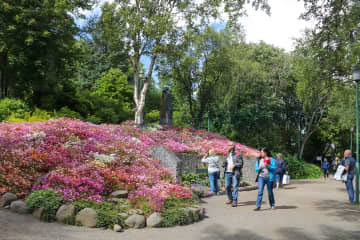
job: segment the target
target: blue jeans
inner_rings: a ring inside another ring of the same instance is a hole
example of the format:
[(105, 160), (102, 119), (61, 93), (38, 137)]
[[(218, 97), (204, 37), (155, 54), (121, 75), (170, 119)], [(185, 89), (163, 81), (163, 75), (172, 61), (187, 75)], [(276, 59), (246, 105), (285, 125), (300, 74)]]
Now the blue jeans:
[(215, 172), (211, 173), (208, 173), (210, 185), (211, 192), (213, 192), (217, 194), (219, 191), (218, 180), (220, 176), (220, 172)]
[(275, 177), (276, 177), (276, 183), (278, 183), (282, 184), (283, 179), (283, 175), (285, 175), (281, 173), (277, 173)]
[[(232, 202), (237, 202), (238, 195), (238, 191), (240, 176), (234, 176), (236, 175), (230, 172), (225, 172), (225, 186), (228, 198), (228, 199), (234, 201)], [(234, 189), (231, 189), (232, 188)]]
[(354, 202), (354, 192), (353, 183), (354, 175), (348, 174), (346, 184), (346, 188), (348, 192), (349, 197), (349, 201), (352, 202)]
[(256, 207), (259, 208), (261, 207), (263, 192), (265, 184), (267, 185), (267, 189), (268, 193), (269, 201), (271, 207), (275, 206), (275, 203), (273, 191), (273, 181), (269, 181), (271, 180), (268, 178), (264, 178), (259, 176), (258, 181), (258, 194), (256, 203)]

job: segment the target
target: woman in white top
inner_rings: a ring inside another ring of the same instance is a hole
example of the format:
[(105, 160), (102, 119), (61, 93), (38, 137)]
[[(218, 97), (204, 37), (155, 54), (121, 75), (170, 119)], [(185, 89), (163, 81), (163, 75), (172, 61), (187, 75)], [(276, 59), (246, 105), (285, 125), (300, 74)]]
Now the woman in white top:
[(203, 163), (207, 163), (208, 168), (208, 172), (210, 184), (211, 191), (215, 193), (217, 196), (219, 193), (219, 191), (218, 180), (220, 176), (220, 160), (218, 156), (216, 154), (214, 149), (210, 149), (208, 153), (205, 155), (201, 161)]

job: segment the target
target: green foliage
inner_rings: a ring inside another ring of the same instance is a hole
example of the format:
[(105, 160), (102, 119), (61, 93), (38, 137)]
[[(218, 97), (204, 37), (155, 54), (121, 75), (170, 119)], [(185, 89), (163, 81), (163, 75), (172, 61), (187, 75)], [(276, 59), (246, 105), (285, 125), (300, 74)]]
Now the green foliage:
[(296, 156), (285, 156), (284, 159), (287, 165), (287, 169), (292, 179), (311, 179), (318, 178), (322, 176), (322, 173), (321, 168), (313, 164), (300, 160), (298, 160)]
[(184, 209), (174, 208), (169, 208), (171, 209), (166, 209), (165, 212), (161, 213), (162, 218), (163, 217), (161, 225), (163, 227), (169, 227), (188, 224), (188, 217)]
[(120, 226), (125, 227), (124, 221), (125, 221), (124, 217), (119, 216), (118, 214), (119, 212), (127, 210), (128, 209), (121, 207), (126, 203), (124, 202), (120, 202), (117, 204), (106, 202), (81, 201), (76, 201), (72, 203), (75, 207), (75, 212), (77, 213), (83, 209), (86, 208), (91, 208), (95, 210), (98, 215), (98, 219), (97, 222), (96, 227), (112, 228), (116, 224), (122, 225)]
[(5, 98), (1, 100), (0, 101), (0, 121), (3, 121), (7, 119), (11, 114), (13, 117), (20, 118), (24, 118), (27, 111), (28, 112), (29, 112), (29, 108), (23, 101), (18, 99)]
[(146, 114), (145, 117), (145, 122), (148, 123), (159, 123), (160, 117), (160, 112), (157, 110), (152, 110), (152, 111)]
[(184, 172), (182, 175), (182, 181), (184, 185), (187, 185), (200, 183), (205, 186), (209, 186), (208, 173), (206, 172), (202, 172), (198, 173), (194, 172)]
[(33, 192), (28, 196), (27, 196), (25, 201), (31, 212), (32, 212), (36, 209), (41, 208), (43, 208), (42, 215), (41, 213), (40, 219), (44, 221), (50, 222), (55, 220), (56, 213), (62, 201), (62, 197), (58, 194), (56, 194), (53, 190), (49, 189), (46, 189), (42, 190), (38, 190)]
[(66, 106), (64, 107), (63, 107), (59, 110), (58, 111), (54, 111), (53, 115), (55, 116), (53, 117), (59, 118), (64, 117), (74, 119), (82, 119), (81, 115), (77, 112), (70, 109)]

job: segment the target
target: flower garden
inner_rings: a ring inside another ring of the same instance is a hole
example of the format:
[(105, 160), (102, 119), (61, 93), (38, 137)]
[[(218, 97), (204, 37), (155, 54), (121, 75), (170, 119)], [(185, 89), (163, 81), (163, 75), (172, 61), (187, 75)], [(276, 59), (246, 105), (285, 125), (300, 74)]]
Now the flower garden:
[[(128, 121), (118, 125), (104, 124), (100, 125), (64, 118), (52, 119), (45, 122), (0, 123), (0, 195), (9, 192), (15, 193), (20, 198), (25, 197), (36, 191), (51, 189), (61, 198), (59, 205), (71, 202), (84, 202), (101, 203), (107, 200), (112, 192), (120, 189), (127, 190), (129, 194), (126, 201), (132, 208), (141, 209), (148, 215), (154, 212), (164, 212), (169, 202), (175, 202), (179, 205), (190, 206), (194, 203), (191, 190), (175, 183), (172, 173), (167, 169), (160, 166), (160, 160), (153, 159), (146, 147), (153, 145), (162, 145), (175, 152), (190, 152), (202, 155), (212, 147), (219, 154), (226, 154), (226, 146), (229, 140), (216, 134), (200, 130), (172, 128), (166, 127), (156, 130), (139, 129), (133, 126), (133, 122)], [(239, 149), (247, 147), (238, 144)]]

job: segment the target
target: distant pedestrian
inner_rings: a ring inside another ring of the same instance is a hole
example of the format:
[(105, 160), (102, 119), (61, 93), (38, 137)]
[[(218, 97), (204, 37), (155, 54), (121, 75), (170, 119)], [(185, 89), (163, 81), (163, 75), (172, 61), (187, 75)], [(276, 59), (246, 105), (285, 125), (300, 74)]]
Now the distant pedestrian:
[(228, 199), (225, 203), (230, 205), (231, 203), (232, 207), (237, 207), (238, 191), (241, 173), (242, 173), (243, 163), (243, 157), (240, 151), (236, 151), (234, 142), (230, 142), (228, 145), (229, 149), (228, 151), (228, 155), (223, 165), (225, 172), (224, 174), (225, 178), (225, 186)]
[(336, 157), (332, 162), (331, 167), (332, 172), (334, 175), (337, 169), (340, 164), (340, 160), (339, 157)]
[(208, 172), (210, 185), (211, 192), (215, 193), (217, 196), (219, 193), (219, 189), (218, 180), (220, 177), (220, 160), (216, 153), (214, 149), (210, 149), (208, 153), (205, 155), (201, 161), (203, 163), (207, 163), (208, 168)]
[(324, 179), (328, 178), (329, 172), (330, 164), (327, 158), (324, 158), (323, 163), (322, 161), (321, 168), (323, 169), (324, 175)]
[(353, 203), (354, 201), (354, 193), (353, 182), (355, 170), (355, 160), (352, 156), (352, 154), (350, 150), (345, 150), (344, 155), (344, 164), (347, 177), (345, 182), (347, 191), (349, 196), (349, 202), (347, 203)]
[(282, 188), (282, 183), (284, 174), (287, 172), (286, 164), (287, 163), (283, 160), (281, 152), (277, 154), (276, 165), (275, 177), (276, 181), (276, 189), (278, 190), (281, 185)]
[(274, 210), (275, 208), (275, 201), (273, 192), (274, 174), (275, 170), (276, 172), (276, 163), (274, 158), (272, 158), (270, 151), (266, 148), (262, 148), (260, 152), (260, 154), (255, 154), (247, 153), (246, 157), (247, 156), (250, 156), (257, 157), (257, 160), (255, 168), (256, 172), (258, 172), (257, 178), (258, 186), (258, 194), (256, 203), (256, 207), (253, 211), (259, 211), (261, 207), (262, 200), (264, 187), (266, 184), (267, 188), (269, 201), (271, 209)]

